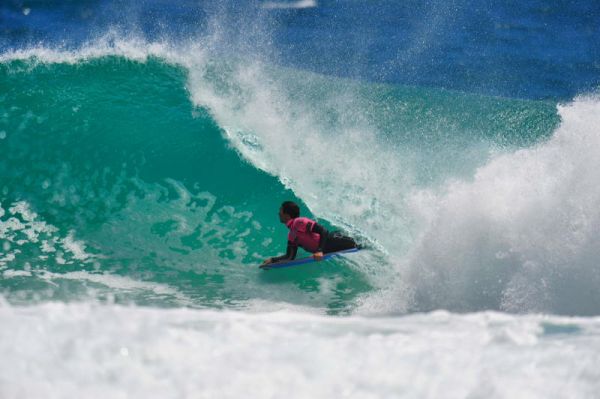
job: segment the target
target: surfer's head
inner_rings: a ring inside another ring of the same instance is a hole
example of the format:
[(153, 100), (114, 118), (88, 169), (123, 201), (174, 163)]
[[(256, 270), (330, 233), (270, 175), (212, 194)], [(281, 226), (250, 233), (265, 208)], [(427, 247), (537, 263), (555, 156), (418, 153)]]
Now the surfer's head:
[(290, 219), (299, 218), (300, 212), (299, 208), (297, 204), (291, 201), (286, 201), (282, 203), (279, 212), (279, 218), (282, 223), (287, 223)]

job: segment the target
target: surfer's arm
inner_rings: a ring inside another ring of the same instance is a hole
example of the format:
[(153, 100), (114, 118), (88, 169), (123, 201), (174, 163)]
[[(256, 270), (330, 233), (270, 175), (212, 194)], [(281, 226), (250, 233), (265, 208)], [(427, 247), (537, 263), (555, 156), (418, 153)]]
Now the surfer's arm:
[(287, 247), (286, 254), (277, 257), (273, 257), (269, 259), (271, 261), (267, 263), (274, 263), (284, 261), (292, 260), (296, 258), (298, 248), (297, 244), (296, 244), (292, 242), (288, 241)]

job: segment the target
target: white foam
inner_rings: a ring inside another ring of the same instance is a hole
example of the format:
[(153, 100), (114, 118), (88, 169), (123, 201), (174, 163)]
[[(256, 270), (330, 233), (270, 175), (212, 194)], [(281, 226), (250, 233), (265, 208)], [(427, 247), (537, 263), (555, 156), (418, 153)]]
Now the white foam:
[(5, 270), (2, 275), (3, 275), (3, 278), (26, 277), (29, 277), (33, 274), (29, 271), (21, 270)]
[[(55, 260), (60, 264), (71, 264), (75, 262), (86, 263), (96, 256), (85, 252), (85, 243), (80, 240), (75, 240), (75, 231), (70, 231), (66, 237), (61, 236), (58, 228), (42, 220), (38, 214), (32, 211), (30, 205), (24, 201), (17, 201), (8, 208), (8, 215), (0, 206), (0, 238), (4, 241), (0, 255), (0, 267), (5, 266), (15, 261), (22, 251), (16, 247), (28, 246), (39, 249), (42, 253), (57, 253)], [(64, 253), (61, 251), (57, 252), (55, 245), (59, 244), (63, 250), (70, 254), (68, 261), (63, 257)], [(11, 216), (4, 219), (3, 216)]]
[(534, 311), (593, 314), (600, 312), (600, 295), (595, 288), (600, 284), (597, 261), (600, 257), (600, 137), (600, 100), (588, 96), (558, 107), (562, 123), (551, 139), (534, 147), (499, 156), (476, 171), (473, 181), (453, 181), (437, 192), (420, 193), (420, 198), (431, 197), (421, 205), (425, 228), (418, 244), (414, 248), (406, 269), (400, 268), (426, 308), (443, 306), (453, 309), (472, 310), (486, 308), (498, 308), (511, 311)]
[(335, 318), (289, 311), (258, 314), (182, 309), (173, 310), (84, 304), (49, 304), (28, 307), (0, 306), (0, 371), (0, 397), (8, 399), (27, 397), (70, 398), (143, 397), (148, 398), (213, 397), (226, 398), (255, 397), (324, 398), (339, 397), (384, 398), (397, 396), (427, 398), (452, 397), (487, 397), (560, 398), (567, 394), (572, 398), (593, 397), (600, 387), (600, 373), (596, 365), (600, 362), (600, 320), (529, 316), (518, 317), (492, 313), (458, 316), (443, 312), (398, 318)]
[[(151, 57), (157, 57), (176, 62), (184, 63), (188, 57), (183, 56), (184, 51), (176, 51), (175, 47), (165, 42), (149, 42), (131, 35), (124, 38), (118, 31), (109, 31), (108, 33), (75, 49), (52, 47), (41, 45), (18, 49), (12, 49), (0, 54), (0, 62), (5, 63), (18, 60), (28, 62), (35, 66), (38, 63), (75, 64), (109, 56), (118, 56), (145, 63)], [(203, 52), (200, 46), (192, 44), (185, 44), (186, 50), (193, 51), (194, 57), (199, 58)]]
[(180, 306), (192, 306), (194, 302), (176, 289), (164, 284), (135, 280), (129, 277), (106, 273), (92, 273), (85, 271), (81, 271), (62, 273), (55, 273), (43, 271), (35, 275), (47, 281), (60, 280), (64, 280), (87, 281), (99, 284), (111, 288), (114, 292), (125, 291), (134, 291), (151, 292), (158, 296), (166, 296), (175, 298)]
[(75, 231), (71, 230), (68, 235), (64, 238), (63, 243), (63, 247), (72, 254), (72, 258), (79, 260), (84, 260), (90, 257), (90, 254), (86, 253), (85, 250), (86, 246), (84, 242), (74, 239)]

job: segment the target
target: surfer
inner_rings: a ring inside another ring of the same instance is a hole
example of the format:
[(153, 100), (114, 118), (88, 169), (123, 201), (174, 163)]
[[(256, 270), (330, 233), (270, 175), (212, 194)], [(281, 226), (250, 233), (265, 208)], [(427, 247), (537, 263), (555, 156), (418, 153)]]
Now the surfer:
[(279, 256), (266, 259), (263, 263), (263, 265), (295, 259), (299, 247), (313, 254), (314, 259), (318, 261), (322, 260), (324, 254), (359, 247), (353, 238), (347, 237), (336, 231), (330, 232), (315, 221), (305, 217), (300, 217), (300, 211), (298, 205), (291, 201), (284, 201), (279, 210), (279, 216), (280, 222), (285, 224), (289, 230), (286, 254)]

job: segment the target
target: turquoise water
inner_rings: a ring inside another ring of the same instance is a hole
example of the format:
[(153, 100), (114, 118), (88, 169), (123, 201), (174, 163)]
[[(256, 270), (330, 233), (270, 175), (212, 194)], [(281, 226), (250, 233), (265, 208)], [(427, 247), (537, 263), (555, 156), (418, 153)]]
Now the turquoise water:
[[(206, 110), (192, 105), (185, 89), (185, 71), (155, 59), (142, 63), (110, 56), (75, 65), (43, 64), (31, 67), (29, 62), (16, 61), (2, 64), (2, 79), (9, 89), (3, 98), (2, 129), (7, 136), (1, 142), (3, 154), (7, 154), (2, 163), (4, 220), (7, 224), (14, 217), (22, 222), (45, 223), (48, 227), (8, 228), (7, 254), (15, 254), (16, 258), (6, 266), (21, 265), (13, 270), (31, 270), (32, 276), (1, 281), (7, 297), (17, 300), (42, 299), (68, 300), (87, 295), (88, 281), (36, 278), (41, 272), (64, 273), (84, 270), (91, 273), (104, 273), (171, 286), (189, 299), (188, 304), (214, 306), (262, 295), (254, 292), (261, 279), (254, 268), (269, 253), (262, 243), (275, 235), (277, 207), (281, 198), (297, 198), (273, 177), (261, 172), (242, 160), (223, 138), (219, 128)], [(116, 289), (115, 299), (146, 304), (177, 304), (176, 295), (122, 294)], [(313, 279), (296, 276), (295, 285), (310, 292), (315, 283)], [(82, 244), (80, 256), (64, 247), (67, 236)], [(14, 204), (24, 204), (36, 217), (8, 210)], [(349, 296), (364, 288), (360, 277), (355, 275), (357, 281)], [(244, 287), (251, 280), (255, 286), (248, 291)], [(349, 295), (339, 292), (338, 303)], [(100, 296), (109, 295), (101, 289)]]
[[(40, 49), (37, 53), (8, 57), (1, 65), (3, 93), (0, 124), (2, 160), (2, 267), (7, 278), (0, 281), (5, 299), (14, 303), (91, 298), (152, 306), (239, 307), (256, 300), (282, 301), (335, 313), (353, 311), (365, 296), (377, 293), (397, 258), (409, 253), (421, 228), (416, 216), (405, 211), (393, 214), (417, 190), (436, 189), (450, 179), (472, 179), (476, 170), (493, 156), (546, 141), (560, 121), (552, 103), (477, 96), (442, 90), (360, 83), (260, 64), (244, 78), (239, 64), (221, 61), (187, 65), (154, 55), (141, 60), (120, 53), (70, 59), (64, 53), (53, 61)], [(296, 270), (262, 273), (255, 268), (264, 258), (284, 251), (286, 232), (275, 215), (281, 200), (297, 200), (309, 215), (311, 208), (325, 225), (352, 232), (373, 249), (365, 255)], [(398, 166), (384, 176), (380, 172), (388, 166)], [(265, 95), (262, 79), (271, 79)], [(384, 180), (383, 191), (372, 184)]]

